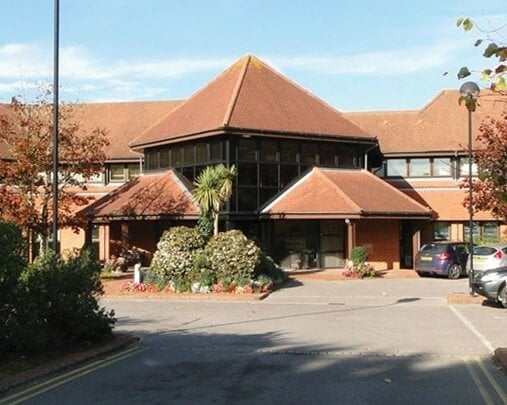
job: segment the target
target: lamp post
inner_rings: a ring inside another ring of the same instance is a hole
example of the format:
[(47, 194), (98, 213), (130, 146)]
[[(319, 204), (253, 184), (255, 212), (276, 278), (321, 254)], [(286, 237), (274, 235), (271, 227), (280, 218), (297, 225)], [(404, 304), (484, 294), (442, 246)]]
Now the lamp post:
[(59, 0), (54, 0), (54, 72), (53, 95), (53, 177), (52, 191), (53, 195), (53, 224), (52, 228), (53, 242), (53, 250), (59, 255), (58, 232), (58, 177), (59, 153), (58, 134), (59, 130), (58, 125), (59, 103)]
[(468, 111), (468, 163), (469, 201), (468, 211), (469, 215), (469, 257), (470, 261), (469, 284), (469, 291), (470, 295), (474, 295), (473, 282), (474, 277), (473, 256), (473, 217), (472, 194), (472, 112), (474, 112), (476, 108), (476, 101), (480, 92), (480, 87), (474, 82), (470, 81), (465, 83), (460, 87), (459, 92), (461, 97), (459, 101), (464, 101)]

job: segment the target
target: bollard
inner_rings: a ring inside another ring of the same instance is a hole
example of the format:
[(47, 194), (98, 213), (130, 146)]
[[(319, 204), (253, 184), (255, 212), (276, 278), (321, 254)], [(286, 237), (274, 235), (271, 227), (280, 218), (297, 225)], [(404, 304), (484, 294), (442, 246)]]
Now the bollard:
[(141, 265), (140, 263), (136, 263), (134, 266), (134, 283), (136, 283), (137, 284), (142, 282), (141, 269)]

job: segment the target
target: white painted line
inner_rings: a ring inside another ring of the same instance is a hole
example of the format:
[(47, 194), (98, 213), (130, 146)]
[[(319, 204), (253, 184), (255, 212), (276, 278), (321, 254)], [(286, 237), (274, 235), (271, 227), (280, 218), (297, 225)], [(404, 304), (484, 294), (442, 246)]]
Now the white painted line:
[(471, 322), (466, 319), (453, 305), (450, 305), (450, 308), (454, 313), (464, 324), (471, 332), (475, 334), (488, 350), (492, 353), (494, 352), (494, 348), (487, 338), (482, 335), (474, 326)]

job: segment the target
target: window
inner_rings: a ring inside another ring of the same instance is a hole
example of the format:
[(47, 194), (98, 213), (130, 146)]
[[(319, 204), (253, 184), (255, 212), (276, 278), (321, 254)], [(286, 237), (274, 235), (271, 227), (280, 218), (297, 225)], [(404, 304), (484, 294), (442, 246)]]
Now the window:
[[(480, 231), (479, 226), (477, 223), (473, 223), (473, 239), (474, 241), (479, 238), (480, 234)], [(464, 239), (465, 241), (469, 241), (470, 239), (470, 228), (469, 223), (466, 223), (464, 226)]]
[(410, 162), (410, 176), (413, 177), (424, 177), (429, 176), (431, 175), (430, 164), (430, 159), (428, 158), (418, 158), (416, 159), (411, 159)]
[(257, 186), (257, 164), (253, 163), (241, 163), (238, 167), (238, 184), (241, 186), (245, 185), (250, 186)]
[(252, 211), (257, 209), (257, 188), (246, 188), (240, 187), (238, 190), (238, 211)]
[(433, 176), (452, 176), (452, 163), (450, 158), (435, 158), (433, 161)]
[(275, 164), (261, 164), (260, 167), (260, 187), (278, 187), (278, 166)]
[(314, 165), (316, 161), (317, 146), (314, 144), (302, 144), (301, 147), (301, 163), (305, 165)]
[(124, 164), (111, 164), (109, 169), (110, 175), (110, 181), (124, 181), (125, 179), (125, 173)]
[(127, 165), (128, 175), (128, 179), (132, 178), (140, 174), (140, 167), (139, 163), (132, 163)]
[(197, 163), (206, 163), (208, 159), (207, 158), (207, 145), (204, 143), (200, 143), (196, 145), (196, 155), (197, 153), (196, 159)]
[(387, 162), (387, 175), (390, 177), (404, 176), (403, 177), (407, 176), (407, 164), (406, 159), (388, 159)]
[(215, 141), (210, 143), (210, 161), (213, 162), (223, 161), (222, 145), (222, 141)]
[(166, 168), (170, 167), (170, 153), (169, 149), (165, 149), (160, 151), (160, 168)]
[(297, 163), (298, 151), (298, 144), (293, 142), (282, 142), (281, 145), (280, 161), (283, 163)]
[(183, 148), (183, 164), (186, 165), (190, 165), (194, 164), (194, 150), (193, 145), (185, 145)]
[(351, 167), (355, 167), (356, 165), (356, 150), (354, 147), (348, 146), (339, 146), (338, 153), (338, 163), (339, 167), (349, 168)]
[(99, 226), (95, 224), (92, 224), (91, 231), (91, 248), (95, 253), (98, 258), (100, 243), (99, 230)]
[(157, 151), (150, 151), (147, 155), (147, 169), (150, 170), (154, 170), (158, 169), (160, 164), (159, 157), (159, 152)]
[(325, 166), (336, 166), (335, 161), (335, 150), (334, 145), (321, 144), (320, 149), (319, 157), (320, 159), (320, 165)]
[(288, 184), (294, 179), (298, 176), (298, 166), (296, 165), (283, 165), (281, 166), (280, 167), (280, 188), (284, 188)]
[[(463, 157), (459, 159), (460, 177), (466, 177), (469, 175), (469, 171), (468, 158), (463, 158)], [(472, 163), (472, 176), (476, 176), (478, 172), (477, 169), (477, 165), (476, 163)]]
[(447, 222), (435, 222), (433, 226), (433, 239), (436, 240), (449, 240), (450, 238), (450, 224)]
[(482, 237), (485, 239), (493, 240), (497, 240), (499, 235), (499, 229), (498, 224), (494, 222), (489, 222), (491, 223), (484, 223), (482, 227)]
[(238, 160), (249, 161), (256, 161), (256, 141), (253, 139), (243, 139), (245, 138), (239, 140), (238, 147)]
[(174, 147), (171, 151), (172, 166), (174, 167), (181, 166), (182, 164), (182, 147), (180, 146)]
[(260, 160), (263, 161), (273, 161), (271, 162), (277, 161), (277, 142), (273, 141), (261, 141), (260, 144)]

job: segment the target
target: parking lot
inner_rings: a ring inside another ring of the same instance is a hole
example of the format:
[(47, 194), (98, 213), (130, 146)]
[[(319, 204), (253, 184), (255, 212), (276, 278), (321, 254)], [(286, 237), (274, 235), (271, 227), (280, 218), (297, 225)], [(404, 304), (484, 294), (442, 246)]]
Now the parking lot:
[(453, 280), (424, 278), (418, 279), (335, 281), (317, 281), (291, 282), (262, 301), (246, 302), (187, 301), (143, 299), (106, 299), (103, 304), (115, 309), (118, 319), (117, 331), (134, 333), (143, 339), (139, 350), (30, 399), (34, 403), (65, 403), (71, 396), (74, 403), (136, 403), (150, 401), (157, 403), (295, 403), (315, 402), (324, 403), (506, 403), (507, 379), (505, 372), (491, 360), (492, 348), (507, 346), (507, 310), (478, 304), (448, 304), (448, 294), (467, 293), (467, 279)]

